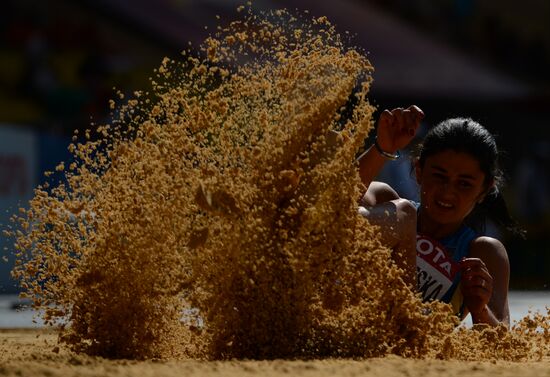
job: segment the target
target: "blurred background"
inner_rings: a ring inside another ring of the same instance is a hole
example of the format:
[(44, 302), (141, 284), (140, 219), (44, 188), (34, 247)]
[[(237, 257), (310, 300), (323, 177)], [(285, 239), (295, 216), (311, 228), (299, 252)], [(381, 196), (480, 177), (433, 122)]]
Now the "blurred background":
[[(417, 104), (427, 115), (423, 126), (427, 128), (450, 116), (470, 116), (496, 134), (499, 145), (505, 152), (502, 163), (507, 176), (504, 192), (511, 210), (528, 233), (525, 240), (494, 230), (505, 242), (510, 256), (512, 270), (511, 289), (549, 290), (550, 277), (550, 120), (550, 2), (535, 0), (512, 1), (440, 0), (345, 0), (333, 1), (313, 0), (291, 1), (258, 0), (253, 3), (256, 9), (290, 8), (309, 11), (312, 16), (327, 16), (341, 32), (350, 31), (353, 43), (367, 51), (375, 70), (370, 100), (380, 109)], [(42, 181), (44, 171), (69, 158), (67, 148), (74, 129), (84, 130), (109, 121), (108, 100), (115, 97), (114, 87), (126, 93), (149, 88), (148, 79), (165, 55), (176, 59), (190, 42), (196, 47), (219, 22), (228, 22), (237, 17), (236, 7), (243, 3), (232, 0), (3, 0), (0, 6), (0, 224), (7, 226), (11, 215), (31, 198), (34, 187)], [(404, 194), (414, 197), (414, 188), (406, 158), (388, 165), (381, 176)], [(16, 293), (18, 288), (9, 277), (12, 259), (7, 263), (0, 262), (0, 293)], [(14, 246), (2, 235), (0, 246), (9, 254)]]

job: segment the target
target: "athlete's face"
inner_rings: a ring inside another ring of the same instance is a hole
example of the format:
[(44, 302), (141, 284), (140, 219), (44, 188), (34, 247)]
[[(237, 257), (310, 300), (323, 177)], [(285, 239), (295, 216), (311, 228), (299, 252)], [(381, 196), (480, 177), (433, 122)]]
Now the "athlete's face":
[(480, 168), (478, 161), (469, 154), (450, 150), (446, 150), (427, 157), (422, 168), (417, 162), (416, 175), (421, 191), (422, 214), (428, 216), (429, 220), (444, 225), (459, 225), (473, 209), (477, 203), (482, 201), (487, 191), (487, 186), (485, 182), (485, 174)]

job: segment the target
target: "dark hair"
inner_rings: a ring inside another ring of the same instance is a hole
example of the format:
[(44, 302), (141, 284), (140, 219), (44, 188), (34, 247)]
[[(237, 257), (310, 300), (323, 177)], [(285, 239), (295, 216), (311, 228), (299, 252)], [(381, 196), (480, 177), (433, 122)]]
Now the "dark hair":
[(499, 165), (499, 153), (494, 136), (485, 128), (470, 118), (452, 118), (444, 121), (428, 131), (419, 150), (418, 159), (420, 166), (424, 166), (426, 159), (430, 156), (449, 149), (458, 152), (469, 154), (476, 159), (485, 175), (484, 184), (487, 190), (494, 181), (494, 184), (482, 202), (476, 205), (473, 211), (465, 220), (466, 224), (470, 226), (479, 232), (485, 232), (486, 219), (491, 219), (513, 233), (519, 235), (523, 235), (523, 231), (519, 227), (517, 223), (511, 216), (499, 188), (503, 181), (503, 175)]

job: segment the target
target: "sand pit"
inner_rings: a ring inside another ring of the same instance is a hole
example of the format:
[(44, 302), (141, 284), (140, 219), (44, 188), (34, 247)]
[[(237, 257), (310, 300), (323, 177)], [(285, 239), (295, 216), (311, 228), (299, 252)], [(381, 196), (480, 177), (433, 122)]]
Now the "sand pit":
[[(401, 270), (392, 262), (390, 250), (379, 243), (378, 230), (357, 213), (357, 201), (363, 189), (353, 162), (373, 124), (373, 108), (367, 97), (374, 70), (363, 51), (347, 45), (326, 18), (297, 17), (281, 10), (258, 16), (249, 10), (242, 18), (222, 28), (202, 45), (202, 56), (186, 52), (181, 61), (165, 59), (152, 80), (152, 90), (113, 102), (114, 121), (73, 138), (74, 161), (59, 164), (57, 171), (65, 179), (39, 187), (29, 209), (20, 211), (12, 231), (18, 250), (14, 275), (48, 324), (61, 324), (58, 346), (51, 336), (47, 348), (24, 332), (12, 340), (24, 344), (14, 356), (24, 364), (35, 355), (39, 363), (89, 368), (117, 373), (118, 368), (140, 371), (158, 367), (179, 372), (185, 367), (206, 374), (247, 370), (283, 373), (285, 368), (311, 375), (364, 367), (363, 363), (330, 360), (334, 358), (369, 358), (391, 355), (428, 359), (532, 361), (546, 358), (550, 353), (549, 315), (526, 320), (511, 332), (504, 328), (454, 329), (458, 322), (448, 306), (437, 302), (425, 303), (403, 282)], [(184, 360), (279, 359), (319, 359), (323, 362), (203, 363)], [(112, 359), (165, 360), (161, 363), (109, 362), (96, 356)], [(417, 368), (415, 362), (390, 359), (379, 361), (382, 374), (385, 362)], [(52, 347), (61, 347), (60, 354), (50, 353)]]
[(550, 369), (550, 358), (535, 362), (504, 362), (476, 361), (468, 362), (408, 359), (396, 356), (361, 360), (341, 359), (331, 359), (302, 361), (298, 360), (244, 361), (152, 360), (147, 361), (119, 360), (114, 361), (96, 357), (74, 354), (63, 349), (56, 350), (56, 334), (50, 331), (38, 330), (15, 330), (0, 330), (0, 376), (106, 376), (196, 376), (200, 377), (219, 376), (313, 376), (317, 377), (366, 375), (376, 377), (407, 376), (411, 377), (452, 376), (514, 377), (519, 376), (548, 376)]

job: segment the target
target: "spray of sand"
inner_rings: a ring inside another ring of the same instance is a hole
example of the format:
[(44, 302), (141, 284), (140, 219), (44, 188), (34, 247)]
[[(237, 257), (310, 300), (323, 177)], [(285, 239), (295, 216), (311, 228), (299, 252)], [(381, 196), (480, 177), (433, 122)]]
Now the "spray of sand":
[(196, 357), (213, 359), (246, 358), (369, 357), (392, 353), (411, 357), (529, 359), (549, 355), (548, 316), (525, 321), (514, 330), (483, 328), (459, 331), (448, 307), (439, 303), (424, 304), (404, 285), (400, 271), (391, 261), (389, 250), (379, 243), (376, 229), (356, 212), (362, 188), (353, 161), (372, 125), (373, 106), (366, 100), (373, 69), (362, 51), (346, 46), (326, 18), (295, 17), (282, 10), (258, 16), (250, 11), (206, 40), (198, 57), (186, 52), (181, 62), (165, 59), (154, 77), (152, 90), (111, 106), (118, 112), (112, 123), (73, 138), (74, 162), (57, 166), (64, 182), (55, 187), (39, 186), (29, 208), (17, 216), (15, 277), (49, 324), (60, 325), (60, 341), (75, 351), (115, 358)]

